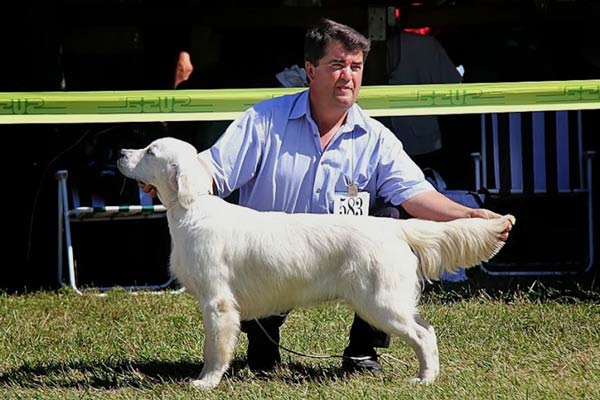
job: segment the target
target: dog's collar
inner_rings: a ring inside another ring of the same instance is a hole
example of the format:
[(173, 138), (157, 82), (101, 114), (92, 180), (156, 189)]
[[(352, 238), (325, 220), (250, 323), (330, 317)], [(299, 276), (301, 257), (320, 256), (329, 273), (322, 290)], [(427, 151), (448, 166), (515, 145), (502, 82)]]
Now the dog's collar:
[[(175, 199), (168, 203), (163, 203), (163, 207), (164, 206), (166, 210), (168, 210), (172, 208), (178, 203), (178, 199), (176, 197)], [(213, 194), (212, 192), (208, 191), (209, 192), (199, 194), (199, 196), (212, 196)]]

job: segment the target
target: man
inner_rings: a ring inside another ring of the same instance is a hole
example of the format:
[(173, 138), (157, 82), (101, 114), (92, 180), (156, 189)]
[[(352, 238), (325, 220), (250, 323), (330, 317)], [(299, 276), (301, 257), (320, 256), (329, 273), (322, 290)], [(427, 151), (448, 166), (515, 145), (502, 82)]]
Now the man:
[[(322, 20), (305, 35), (305, 69), (310, 82), (308, 90), (297, 94), (279, 97), (256, 104), (232, 123), (216, 144), (198, 156), (212, 165), (217, 195), (224, 197), (239, 188), (239, 204), (259, 210), (298, 213), (331, 213), (335, 207), (350, 197), (366, 199), (365, 206), (374, 206), (376, 198), (395, 207), (400, 205), (412, 216), (429, 220), (445, 221), (463, 217), (495, 218), (499, 215), (484, 209), (470, 209), (452, 201), (436, 191), (425, 179), (422, 172), (404, 151), (401, 142), (383, 125), (367, 116), (355, 103), (361, 86), (364, 62), (370, 47), (369, 40), (350, 27), (328, 20)], [(280, 361), (279, 349), (263, 332), (263, 327), (274, 341), (279, 341), (279, 328), (285, 320), (285, 315), (277, 315), (260, 320), (262, 328), (253, 321), (242, 321), (241, 330), (248, 334), (248, 364), (253, 371), (271, 370)], [(343, 366), (350, 371), (381, 371), (374, 347), (388, 347), (388, 336), (373, 328), (356, 316), (351, 330), (349, 344), (343, 354), (352, 357), (371, 357), (357, 361), (350, 358), (344, 359)]]

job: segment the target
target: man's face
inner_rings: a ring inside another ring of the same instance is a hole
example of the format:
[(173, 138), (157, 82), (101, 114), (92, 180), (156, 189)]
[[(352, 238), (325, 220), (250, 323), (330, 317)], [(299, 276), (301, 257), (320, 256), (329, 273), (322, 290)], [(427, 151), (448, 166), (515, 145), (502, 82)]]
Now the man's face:
[(323, 106), (347, 109), (354, 104), (358, 96), (362, 81), (364, 56), (362, 50), (350, 51), (346, 50), (339, 41), (333, 40), (327, 45), (325, 54), (319, 61), (317, 66), (307, 61), (305, 65), (307, 74), (310, 79), (310, 87), (312, 96)]

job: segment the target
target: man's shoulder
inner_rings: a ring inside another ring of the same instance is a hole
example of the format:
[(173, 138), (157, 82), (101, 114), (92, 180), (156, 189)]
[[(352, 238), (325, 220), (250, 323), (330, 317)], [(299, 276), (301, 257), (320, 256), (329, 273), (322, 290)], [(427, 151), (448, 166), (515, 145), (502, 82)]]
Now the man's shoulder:
[(297, 93), (283, 95), (260, 101), (251, 106), (238, 117), (236, 121), (237, 126), (241, 127), (250, 125), (267, 129), (269, 127), (277, 127), (277, 131), (283, 130), (288, 122), (301, 107), (296, 105), (301, 103), (302, 94), (307, 92), (304, 91)]
[(358, 125), (368, 133), (373, 134), (378, 136), (385, 135), (389, 132), (391, 135), (391, 131), (383, 123), (376, 119), (370, 116), (356, 103), (353, 108), (355, 123)]
[(257, 114), (270, 114), (275, 110), (279, 111), (288, 109), (289, 111), (293, 108), (297, 101), (306, 91), (301, 91), (297, 93), (283, 95), (260, 101), (252, 106), (250, 110)]

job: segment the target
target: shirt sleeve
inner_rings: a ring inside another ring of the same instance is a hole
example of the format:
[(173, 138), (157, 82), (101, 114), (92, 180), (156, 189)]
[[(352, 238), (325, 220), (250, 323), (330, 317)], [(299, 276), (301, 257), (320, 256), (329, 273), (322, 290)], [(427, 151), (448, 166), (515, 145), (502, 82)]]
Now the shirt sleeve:
[(377, 196), (383, 198), (386, 203), (390, 203), (394, 205), (399, 205), (418, 194), (436, 189), (426, 180), (422, 171), (409, 156), (404, 149), (402, 143), (386, 127), (381, 130), (379, 156), (376, 169), (377, 179)]
[(200, 153), (199, 157), (211, 165), (219, 197), (226, 197), (234, 191), (247, 183), (255, 177), (260, 164), (262, 149), (262, 139), (260, 134), (263, 130), (263, 124), (252, 108), (251, 108), (231, 123), (224, 133), (212, 147)]

